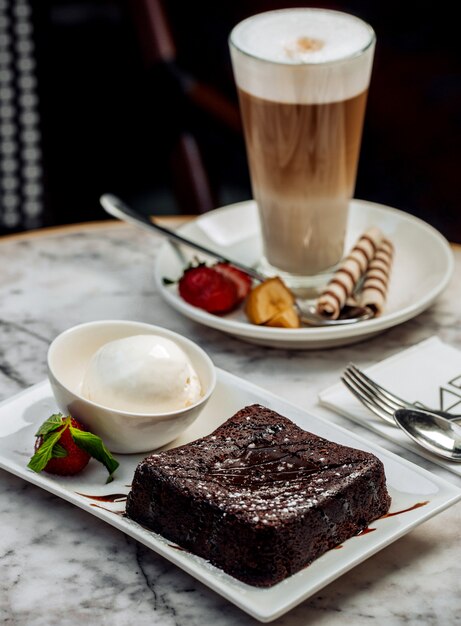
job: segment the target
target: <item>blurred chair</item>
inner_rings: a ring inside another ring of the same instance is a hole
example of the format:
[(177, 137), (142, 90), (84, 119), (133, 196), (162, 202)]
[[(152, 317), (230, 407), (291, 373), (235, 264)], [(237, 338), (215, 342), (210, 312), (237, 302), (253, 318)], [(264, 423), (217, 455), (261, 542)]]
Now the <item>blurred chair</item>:
[(198, 109), (236, 132), (242, 132), (238, 107), (211, 86), (199, 81), (180, 67), (177, 61), (177, 48), (169, 21), (161, 0), (130, 0), (129, 5), (138, 35), (142, 54), (150, 81), (152, 99), (156, 102), (157, 124), (163, 136), (168, 136), (171, 140), (166, 157), (170, 160), (174, 191), (181, 213), (202, 213), (216, 207), (212, 186), (204, 164), (197, 134), (194, 130), (191, 113), (194, 108)]

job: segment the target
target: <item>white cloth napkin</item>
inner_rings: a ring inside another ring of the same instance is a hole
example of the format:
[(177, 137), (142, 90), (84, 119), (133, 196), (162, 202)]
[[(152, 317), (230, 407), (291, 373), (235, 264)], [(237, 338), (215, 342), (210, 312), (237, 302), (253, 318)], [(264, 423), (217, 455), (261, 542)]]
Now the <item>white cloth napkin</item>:
[[(420, 403), (432, 408), (437, 408), (457, 414), (461, 414), (461, 351), (444, 343), (437, 337), (432, 337), (422, 342), (364, 370), (373, 380), (409, 402)], [(343, 384), (340, 382), (320, 392), (319, 397), (320, 404), (352, 420), (461, 476), (461, 463), (446, 461), (429, 453), (409, 439), (399, 428), (386, 423), (363, 406)], [(361, 363), (355, 363), (359, 368)]]

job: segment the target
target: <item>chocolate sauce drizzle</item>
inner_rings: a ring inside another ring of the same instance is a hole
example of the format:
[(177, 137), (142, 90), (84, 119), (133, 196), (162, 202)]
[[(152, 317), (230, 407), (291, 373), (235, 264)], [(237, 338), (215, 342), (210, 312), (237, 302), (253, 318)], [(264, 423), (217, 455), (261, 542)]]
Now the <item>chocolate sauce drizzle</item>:
[(208, 474), (213, 480), (230, 485), (259, 488), (262, 484), (295, 479), (306, 477), (325, 468), (315, 465), (293, 453), (282, 451), (268, 446), (262, 447), (247, 448), (238, 456), (215, 464)]
[[(416, 503), (410, 507), (398, 511), (390, 512), (382, 515), (379, 519), (383, 519), (399, 515), (410, 511), (415, 510), (427, 504), (430, 501), (424, 501)], [(362, 536), (367, 534), (376, 530), (376, 528), (365, 527), (354, 536)]]
[(375, 528), (366, 527), (359, 531), (355, 536), (362, 536), (370, 533), (375, 531), (377, 529)]
[(95, 503), (91, 503), (91, 505), (90, 506), (101, 509), (105, 511), (121, 517), (126, 517), (126, 515), (125, 510), (119, 511), (114, 511)]
[(87, 498), (101, 502), (107, 502), (114, 503), (126, 501), (127, 497), (127, 494), (119, 493), (108, 494), (99, 496), (95, 495), (87, 494), (76, 492), (77, 494)]
[(429, 501), (424, 501), (416, 503), (413, 505), (405, 509), (393, 512), (389, 512), (381, 516), (380, 519), (391, 517), (417, 509), (429, 503)]

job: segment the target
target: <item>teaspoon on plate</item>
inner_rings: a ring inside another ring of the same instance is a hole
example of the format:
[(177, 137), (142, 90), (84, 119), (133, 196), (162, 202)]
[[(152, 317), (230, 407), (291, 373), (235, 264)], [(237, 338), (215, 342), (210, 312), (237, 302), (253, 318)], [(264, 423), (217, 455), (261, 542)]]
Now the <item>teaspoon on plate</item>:
[[(237, 267), (257, 281), (262, 282), (269, 278), (258, 271), (235, 260), (227, 258), (221, 254), (206, 247), (199, 243), (188, 239), (176, 232), (151, 221), (146, 215), (134, 210), (120, 199), (112, 194), (103, 194), (100, 199), (101, 205), (108, 214), (121, 220), (149, 230), (153, 230), (165, 236), (172, 241), (190, 247), (219, 260)], [(310, 326), (332, 326), (352, 324), (369, 319), (374, 316), (374, 312), (368, 307), (344, 307), (339, 319), (333, 320), (325, 318), (315, 312), (315, 307), (312, 302), (296, 298), (296, 303), (301, 321)]]
[(394, 414), (394, 418), (397, 425), (412, 439), (421, 446), (434, 454), (455, 462), (461, 462), (461, 426), (437, 414), (417, 408), (412, 409), (398, 409)]

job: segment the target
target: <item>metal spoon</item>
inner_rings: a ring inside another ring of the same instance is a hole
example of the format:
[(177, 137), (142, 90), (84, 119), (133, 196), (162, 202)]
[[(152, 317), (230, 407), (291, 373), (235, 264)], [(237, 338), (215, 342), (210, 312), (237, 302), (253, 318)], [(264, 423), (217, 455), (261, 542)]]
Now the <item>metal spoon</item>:
[[(171, 241), (185, 245), (217, 259), (223, 262), (228, 263), (240, 269), (259, 282), (264, 282), (268, 277), (252, 268), (232, 259), (227, 258), (221, 254), (187, 238), (174, 231), (164, 227), (151, 220), (145, 215), (130, 208), (119, 198), (111, 194), (105, 194), (100, 197), (100, 202), (105, 211), (114, 217), (142, 228), (155, 231), (165, 236)], [(325, 318), (315, 312), (315, 307), (311, 301), (297, 299), (296, 304), (301, 321), (307, 325), (314, 326), (325, 326), (348, 325), (369, 319), (374, 316), (374, 312), (368, 307), (344, 307), (339, 318), (335, 320)]]
[(435, 413), (416, 408), (414, 409), (398, 409), (394, 414), (394, 418), (397, 424), (410, 438), (423, 447), (434, 454), (452, 461), (461, 462), (461, 426)]
[(365, 307), (348, 305), (344, 305), (340, 312), (340, 316), (336, 319), (328, 319), (317, 313), (315, 304), (308, 300), (302, 300), (298, 298), (295, 303), (301, 320), (307, 325), (322, 327), (353, 324), (370, 319), (375, 315), (374, 311), (369, 307)]
[(205, 247), (198, 243), (188, 239), (176, 232), (162, 226), (151, 220), (143, 214), (134, 210), (126, 205), (122, 200), (111, 194), (105, 194), (100, 197), (100, 202), (105, 211), (114, 217), (124, 221), (149, 230), (154, 230), (162, 234), (172, 241), (188, 246), (213, 257), (223, 262), (231, 264), (248, 274), (253, 278), (261, 282), (268, 278), (250, 267), (243, 265), (237, 261), (231, 260), (217, 252)]

